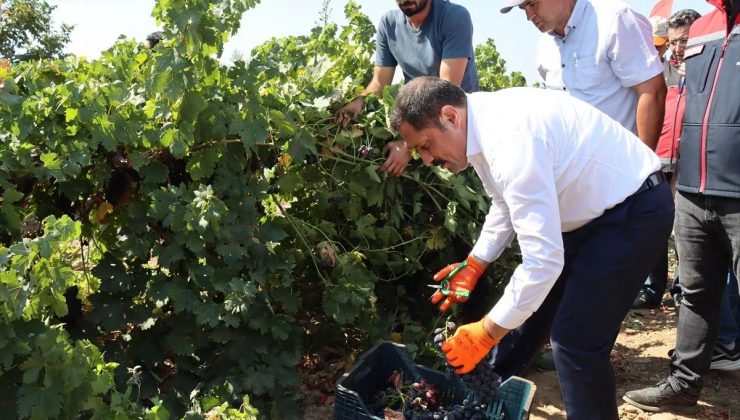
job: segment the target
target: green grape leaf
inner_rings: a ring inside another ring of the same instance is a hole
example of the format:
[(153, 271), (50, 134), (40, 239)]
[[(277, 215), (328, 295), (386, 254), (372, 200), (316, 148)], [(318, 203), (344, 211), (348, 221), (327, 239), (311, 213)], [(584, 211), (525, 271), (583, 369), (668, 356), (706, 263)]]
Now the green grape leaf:
[(57, 384), (49, 389), (36, 385), (30, 384), (20, 386), (17, 393), (18, 413), (20, 417), (47, 418), (54, 418), (58, 416), (62, 408), (62, 401), (61, 384)]
[(458, 203), (454, 201), (450, 201), (447, 206), (445, 213), (445, 218), (444, 225), (447, 230), (453, 233), (457, 232), (458, 225), (457, 218), (457, 211)]
[(159, 162), (154, 161), (142, 167), (139, 171), (144, 183), (153, 184), (162, 184), (166, 182), (168, 174), (168, 170), (167, 166)]
[(294, 162), (301, 162), (306, 159), (307, 156), (311, 154), (315, 155), (317, 154), (315, 138), (306, 131), (302, 131), (289, 142), (288, 151)]
[(358, 231), (368, 238), (375, 239), (374, 225), (377, 220), (372, 214), (367, 214), (357, 219), (356, 223)]
[(210, 177), (214, 172), (216, 166), (222, 154), (218, 150), (211, 148), (206, 148), (206, 149), (192, 153), (187, 164), (187, 169), (193, 180), (199, 181)]
[(79, 110), (75, 108), (66, 108), (65, 111), (65, 122), (69, 123), (71, 121), (75, 120), (77, 117)]
[(243, 120), (238, 122), (236, 126), (236, 131), (244, 144), (248, 149), (259, 143), (264, 143), (268, 136), (268, 128), (266, 123), (264, 120), (256, 119), (251, 119), (249, 120)]
[(364, 171), (370, 178), (373, 182), (380, 183), (382, 182), (380, 176), (379, 178), (378, 172), (379, 166), (377, 165), (371, 164), (367, 166), (366, 167)]

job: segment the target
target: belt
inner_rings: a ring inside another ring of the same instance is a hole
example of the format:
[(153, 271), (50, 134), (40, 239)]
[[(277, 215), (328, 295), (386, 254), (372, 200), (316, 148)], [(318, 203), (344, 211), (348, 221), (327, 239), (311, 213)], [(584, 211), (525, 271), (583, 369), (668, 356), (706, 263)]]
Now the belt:
[(636, 195), (648, 190), (660, 184), (665, 181), (665, 176), (663, 172), (659, 170), (650, 174), (636, 191), (632, 195)]

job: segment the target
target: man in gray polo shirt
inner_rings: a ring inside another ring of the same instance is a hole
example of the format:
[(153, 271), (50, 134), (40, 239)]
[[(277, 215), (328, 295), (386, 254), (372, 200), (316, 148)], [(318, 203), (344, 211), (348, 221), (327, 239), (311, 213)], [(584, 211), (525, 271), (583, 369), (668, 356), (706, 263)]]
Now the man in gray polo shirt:
[[(375, 66), (372, 79), (361, 95), (336, 112), (336, 121), (345, 124), (361, 111), (366, 94), (381, 94), (385, 86), (392, 83), (396, 66), (400, 66), (406, 82), (420, 76), (436, 76), (456, 84), (468, 93), (479, 91), (478, 78), (472, 41), (473, 27), (469, 12), (464, 7), (445, 0), (395, 0), (400, 9), (389, 11), (382, 17), (377, 29)], [(401, 175), (411, 158), (411, 153), (403, 141), (391, 141), (385, 147), (389, 154), (388, 158), (380, 169), (393, 176)]]

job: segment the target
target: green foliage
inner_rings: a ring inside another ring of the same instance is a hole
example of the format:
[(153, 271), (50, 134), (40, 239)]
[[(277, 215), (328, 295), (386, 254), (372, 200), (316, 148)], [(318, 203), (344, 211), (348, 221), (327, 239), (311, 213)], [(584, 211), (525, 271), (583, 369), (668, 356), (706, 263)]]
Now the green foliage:
[(46, 0), (8, 0), (0, 3), (0, 57), (8, 59), (12, 62), (26, 61), (31, 60), (60, 58), (64, 55), (63, 50), (69, 39), (73, 26), (63, 24), (57, 29), (52, 26), (52, 13), (56, 6), (50, 6)]
[(480, 44), (475, 47), (475, 51), (476, 63), (478, 67), (480, 88), (483, 91), (494, 91), (508, 87), (525, 86), (526, 82), (521, 72), (514, 71), (509, 75), (506, 74), (506, 62), (500, 55), (496, 49), (495, 44), (493, 39), (488, 39), (484, 44)]
[[(0, 327), (0, 386), (4, 396), (16, 395), (17, 401), (6, 397), (1, 405), (4, 413), (16, 413), (19, 418), (43, 419), (75, 416), (79, 414), (92, 415), (96, 418), (112, 418), (119, 414), (125, 418), (136, 413), (138, 408), (116, 394), (113, 377), (117, 363), (106, 363), (98, 348), (87, 340), (71, 340), (63, 327), (51, 321), (68, 313), (64, 293), (66, 287), (83, 284), (78, 272), (71, 267), (69, 251), (80, 233), (80, 224), (63, 215), (60, 219), (50, 216), (43, 221), (44, 234), (33, 239), (26, 238), (6, 248), (0, 247)], [(105, 403), (112, 398), (114, 403)]]
[(237, 408), (233, 408), (227, 403), (222, 403), (218, 397), (210, 396), (204, 396), (201, 401), (201, 409), (186, 413), (186, 418), (206, 418), (210, 420), (220, 419), (229, 420), (233, 419), (252, 420), (257, 420), (259, 413), (257, 409), (250, 404), (250, 400), (248, 396), (243, 397), (241, 405)]
[(0, 288), (2, 319), (11, 322), (21, 319), (26, 321), (51, 316), (63, 316), (67, 314), (67, 309), (64, 294), (67, 287), (82, 284), (79, 273), (74, 271), (67, 260), (66, 249), (80, 234), (80, 224), (72, 222), (66, 214), (59, 221), (52, 215), (43, 220), (45, 235), (34, 239), (26, 238), (8, 248), (0, 247)]
[[(226, 67), (218, 61), (227, 37), (237, 31), (242, 13), (257, 1), (158, 0), (152, 14), (164, 28), (162, 41), (153, 50), (123, 39), (92, 62), (80, 57), (15, 65), (0, 94), (0, 239), (6, 247), (0, 250), (0, 366), (6, 370), (0, 391), (19, 389), (16, 411), (21, 417), (60, 416), (91, 410), (102, 418), (208, 416), (255, 418), (256, 412), (243, 397), (250, 394), (263, 412), (292, 409), (298, 380), (294, 370), (304, 352), (326, 345), (361, 347), (396, 332), (413, 341), (421, 341), (435, 314), (421, 288), (435, 270), (466, 255), (489, 208), (478, 179), (470, 171), (457, 176), (413, 162), (402, 177), (392, 179), (379, 172), (384, 144), (395, 137), (386, 122), (396, 87), (389, 87), (382, 97), (370, 98), (359, 122), (347, 128), (334, 125), (331, 113), (367, 84), (374, 45), (374, 26), (353, 1), (346, 5), (347, 26), (326, 23), (306, 35), (271, 40), (253, 50), (250, 61)], [(35, 371), (42, 354), (49, 365)]]

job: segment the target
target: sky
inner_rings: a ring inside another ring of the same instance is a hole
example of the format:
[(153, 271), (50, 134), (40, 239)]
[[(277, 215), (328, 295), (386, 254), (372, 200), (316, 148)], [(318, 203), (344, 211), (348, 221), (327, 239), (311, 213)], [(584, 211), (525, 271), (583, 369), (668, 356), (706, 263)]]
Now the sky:
[[(56, 6), (54, 13), (55, 22), (75, 25), (66, 52), (97, 59), (101, 51), (110, 47), (120, 35), (143, 41), (147, 34), (158, 29), (151, 15), (155, 0), (47, 0), (51, 5)], [(499, 13), (501, 0), (452, 0), (467, 8), (474, 22), (474, 45), (484, 43), (489, 37), (493, 39), (499, 52), (507, 64), (508, 71), (522, 71), (529, 84), (538, 80), (535, 65), (535, 48), (540, 32), (525, 17), (523, 11), (516, 9), (505, 15)], [(274, 37), (309, 34), (311, 28), (316, 26), (323, 0), (261, 0), (260, 4), (246, 12), (242, 19), (240, 31), (226, 44), (224, 56), (226, 62), (236, 50), (247, 56), (254, 47)], [(390, 0), (357, 0), (364, 11), (376, 25), (384, 12), (397, 7), (395, 2)], [(713, 9), (705, 0), (674, 0), (674, 11), (684, 8), (692, 8), (703, 14)], [(331, 0), (329, 6), (331, 10), (331, 20), (340, 24), (344, 23), (343, 10), (347, 0)], [(625, 0), (628, 4), (640, 13), (647, 14), (654, 4), (654, 0)]]

